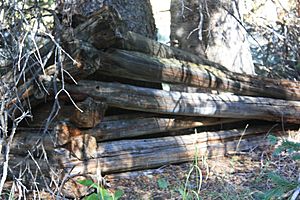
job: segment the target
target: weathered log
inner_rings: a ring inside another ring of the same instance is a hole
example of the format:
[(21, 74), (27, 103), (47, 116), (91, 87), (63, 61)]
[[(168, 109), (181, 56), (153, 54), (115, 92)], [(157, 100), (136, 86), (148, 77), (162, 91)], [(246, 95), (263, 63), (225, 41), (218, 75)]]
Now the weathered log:
[[(28, 106), (24, 100), (27, 100), (33, 96), (35, 91), (35, 83), (38, 82), (41, 74), (46, 71), (45, 67), (51, 56), (54, 48), (54, 45), (52, 41), (46, 41), (44, 46), (37, 50), (32, 52), (29, 56), (21, 56), (19, 62), (14, 61), (20, 65), (16, 66), (11, 66), (9, 71), (2, 76), (0, 80), (0, 96), (7, 98), (7, 102), (5, 106), (9, 111), (10, 115), (13, 116), (12, 112), (17, 112), (17, 114), (20, 114), (20, 107), (24, 106), (24, 107)], [(33, 101), (31, 106), (35, 104)], [(40, 57), (42, 60), (37, 59)]]
[(266, 145), (268, 144), (263, 136), (252, 137), (247, 139), (243, 139), (232, 141), (227, 141), (215, 143), (211, 142), (198, 142), (196, 135), (189, 135), (187, 136), (182, 136), (150, 139), (146, 140), (127, 140), (109, 143), (106, 144), (102, 143), (97, 152), (100, 157), (96, 159), (90, 159), (86, 161), (78, 161), (77, 159), (70, 157), (68, 152), (61, 151), (62, 154), (57, 157), (60, 161), (61, 167), (68, 173), (72, 174), (91, 173), (96, 173), (97, 170), (101, 170), (102, 173), (110, 173), (157, 167), (173, 163), (180, 163), (193, 160), (197, 156), (208, 156), (208, 157), (225, 155), (225, 154), (236, 151), (243, 151), (251, 149), (257, 146)]
[(240, 121), (239, 119), (225, 119), (203, 118), (193, 118), (189, 119), (154, 117), (144, 117), (140, 118), (125, 119), (104, 121), (99, 124), (94, 128), (86, 130), (75, 128), (66, 124), (62, 124), (58, 125), (57, 130), (57, 139), (59, 144), (63, 145), (69, 142), (71, 138), (75, 136), (88, 134), (89, 135), (95, 137), (98, 142), (103, 141), (137, 137), (138, 136), (144, 136), (152, 134), (170, 131), (173, 131), (191, 128), (203, 126), (208, 126), (228, 123)]
[(151, 39), (144, 36), (127, 30), (118, 13), (114, 8), (109, 7), (105, 7), (92, 15), (92, 16), (83, 23), (76, 27), (72, 34), (68, 31), (65, 32), (62, 37), (64, 41), (69, 42), (76, 40), (79, 40), (91, 44), (95, 47), (99, 49), (105, 49), (111, 47), (119, 48), (134, 51), (142, 52), (151, 55), (153, 55), (164, 58), (174, 58), (187, 61), (215, 66), (216, 68), (227, 69), (216, 63), (210, 61), (203, 57), (198, 56), (176, 48), (168, 46)]
[[(206, 59), (173, 47), (168, 46), (134, 33), (125, 31), (120, 20), (114, 10), (108, 9), (97, 13), (84, 23), (78, 26), (74, 31), (75, 39), (86, 42), (99, 49), (105, 49), (109, 47), (121, 48), (131, 51), (130, 53), (123, 51), (111, 54), (105, 54), (113, 62), (109, 64), (117, 64), (110, 67), (108, 73), (120, 76), (139, 80), (156, 81), (162, 81), (188, 84), (199, 87), (211, 87), (219, 90), (232, 92), (243, 95), (261, 96), (294, 100), (300, 100), (300, 83), (286, 80), (277, 80), (231, 72), (222, 66)], [(86, 54), (89, 57), (93, 56), (98, 64), (101, 59), (96, 55)], [(157, 57), (150, 57), (145, 55), (132, 53), (132, 50)], [(151, 74), (140, 76), (140, 72), (146, 71)], [(65, 34), (66, 41), (71, 41), (69, 34)], [(93, 69), (99, 68), (99, 65), (94, 65)], [(90, 52), (97, 52), (91, 48)], [(102, 70), (107, 70), (105, 65)], [(142, 66), (145, 68), (140, 68), (136, 66)], [(90, 65), (93, 63), (89, 60)], [(123, 65), (119, 66), (120, 62)]]
[(70, 75), (63, 77), (68, 81), (72, 83), (74, 79), (76, 80), (80, 80), (85, 78), (97, 71), (100, 66), (100, 62), (101, 58), (97, 55), (98, 51), (92, 46), (88, 43), (76, 40), (65, 44), (65, 48), (67, 52), (71, 55), (72, 58), (68, 57), (64, 60), (64, 70)]
[[(248, 150), (257, 146), (268, 145), (264, 135), (272, 130), (272, 134), (279, 134), (281, 131), (276, 130), (269, 126), (264, 127), (244, 129), (213, 132), (204, 132), (195, 134), (170, 137), (147, 139), (125, 140), (114, 141), (98, 143), (98, 147), (96, 150), (95, 158), (84, 161), (79, 161), (69, 150), (62, 148), (55, 150), (55, 155), (50, 157), (49, 163), (47, 161), (39, 160), (40, 170), (49, 175), (49, 166), (60, 171), (63, 170), (71, 175), (89, 173), (94, 173), (98, 170), (105, 173), (109, 173), (151, 168), (173, 163), (179, 163), (193, 160), (195, 156), (217, 156), (224, 155), (230, 152)], [(21, 161), (16, 154), (16, 159), (12, 158), (11, 163), (16, 163)], [(34, 170), (37, 163), (28, 161)]]
[[(57, 151), (55, 156), (49, 156), (49, 160), (43, 159), (38, 159), (32, 160), (30, 157), (26, 158), (15, 155), (10, 159), (10, 172), (16, 175), (22, 173), (22, 180), (28, 179), (33, 181), (31, 177), (24, 177), (30, 174), (34, 174), (44, 182), (47, 178), (52, 176), (57, 180), (64, 180), (63, 177), (70, 177), (70, 183), (61, 188), (62, 192), (75, 191), (85, 191), (86, 188), (82, 188), (76, 184), (74, 186), (74, 181), (72, 177), (83, 175), (102, 173), (103, 174), (109, 174), (127, 171), (159, 167), (165, 165), (192, 161), (196, 156), (200, 157), (205, 156), (211, 157), (216, 156), (223, 156), (229, 153), (238, 152), (252, 149), (261, 146), (266, 146), (268, 143), (263, 136), (258, 136), (245, 139), (239, 139), (234, 141), (212, 142), (199, 142), (197, 138), (201, 133), (196, 135), (192, 135), (143, 140), (127, 140), (105, 143), (101, 143), (102, 147), (98, 148), (99, 153), (103, 152), (103, 156), (85, 161), (79, 161), (75, 158), (66, 150), (62, 149)], [(216, 133), (218, 137), (222, 134)], [(0, 158), (0, 162), (3, 162), (2, 158)]]
[(196, 93), (170, 92), (161, 90), (137, 87), (124, 84), (99, 82), (95, 81), (81, 81), (76, 85), (66, 85), (66, 89), (72, 93), (77, 93), (92, 97), (92, 98), (104, 101), (108, 103), (108, 105), (126, 109), (164, 114), (191, 116), (221, 117), (226, 118), (253, 119), (262, 119), (272, 121), (284, 121), (300, 124), (300, 102), (294, 101), (287, 101), (267, 98), (240, 96), (228, 94), (212, 95), (214, 94)]
[[(73, 145), (78, 138), (77, 136), (84, 137), (85, 134), (95, 138), (99, 142), (103, 141), (137, 137), (138, 136), (144, 136), (152, 134), (170, 131), (180, 130), (197, 127), (229, 123), (237, 121), (239, 119), (229, 119), (207, 118), (182, 119), (178, 118), (165, 118), (143, 114), (144, 116), (133, 114), (135, 115), (126, 115), (107, 117), (103, 119), (103, 121), (94, 128), (90, 129), (81, 129), (69, 125), (65, 123), (59, 123), (55, 129), (51, 129), (47, 132), (42, 134), (40, 130), (41, 126), (37, 128), (26, 128), (20, 129), (15, 136), (11, 148), (11, 152), (18, 154), (26, 154), (28, 150), (44, 149), (48, 152), (53, 151), (55, 147), (67, 144), (71, 142), (72, 138), (77, 137), (73, 141)], [(62, 116), (66, 116), (64, 112)], [(59, 119), (60, 115), (58, 115)]]
[[(106, 53), (99, 52), (98, 59), (102, 58), (101, 66), (96, 72), (100, 74), (111, 75), (119, 77), (145, 81), (162, 83), (161, 82), (181, 84), (200, 88), (207, 88), (212, 90), (216, 90), (232, 92), (236, 94), (253, 96), (268, 97), (283, 99), (300, 100), (300, 83), (291, 81), (269, 79), (256, 76), (244, 75), (239, 75), (244, 78), (239, 78), (239, 76), (231, 75), (230, 76), (226, 70), (219, 70), (211, 66), (202, 64), (197, 64), (175, 59), (169, 59), (154, 57), (144, 54), (136, 52), (114, 49), (104, 52)], [(99, 63), (95, 63), (96, 66)]]
[[(85, 135), (85, 137), (81, 136), (71, 138), (70, 144), (74, 146), (68, 149), (70, 153), (80, 160), (86, 160), (92, 158), (98, 158), (103, 157), (110, 156), (118, 152), (126, 153), (128, 151), (127, 147), (119, 146), (119, 141), (110, 142), (98, 143), (98, 148), (93, 142), (93, 137), (89, 135)], [(206, 143), (208, 142), (212, 144), (219, 143), (226, 141), (232, 141), (243, 138), (243, 139), (257, 136), (262, 135), (270, 131), (280, 131), (280, 127), (272, 127), (265, 125), (266, 126), (261, 126), (257, 128), (234, 129), (232, 130), (213, 132), (202, 132), (197, 135), (196, 139), (198, 143)], [(151, 146), (159, 147), (164, 145), (164, 138), (156, 138), (157, 142)], [(133, 144), (135, 151), (142, 147), (137, 144)], [(117, 146), (112, 149), (108, 148), (106, 144), (113, 145)], [(109, 154), (105, 154), (106, 149), (110, 149)], [(183, 130), (182, 133), (190, 132), (188, 130)], [(177, 135), (172, 137), (182, 137)], [(172, 145), (177, 145), (177, 143), (172, 143)], [(190, 136), (184, 136), (184, 137), (190, 138)], [(150, 140), (154, 143), (154, 139)], [(185, 138), (184, 141), (188, 140)], [(113, 151), (114, 153), (110, 152)]]
[(97, 44), (102, 44), (100, 48), (107, 48), (115, 44), (118, 39), (118, 35), (123, 33), (126, 29), (124, 23), (122, 23), (121, 18), (118, 12), (114, 9), (107, 7), (102, 7), (100, 10), (94, 13), (87, 19), (86, 19), (84, 23), (80, 24), (73, 30), (64, 30), (62, 36), (62, 40), (67, 43), (70, 43), (75, 40), (79, 40), (90, 44), (94, 46)]
[(102, 119), (103, 121), (105, 110), (106, 112), (107, 106), (105, 103), (96, 101), (91, 98), (87, 98), (82, 102), (77, 103), (77, 106), (82, 110), (75, 109), (73, 114), (71, 115), (70, 120), (70, 121), (78, 127), (87, 128), (92, 128), (99, 124)]

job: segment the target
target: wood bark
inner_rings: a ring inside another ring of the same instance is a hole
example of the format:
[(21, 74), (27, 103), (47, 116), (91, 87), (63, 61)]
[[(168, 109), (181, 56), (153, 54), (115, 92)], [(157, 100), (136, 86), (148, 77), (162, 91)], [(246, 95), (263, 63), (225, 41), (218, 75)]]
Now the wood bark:
[(64, 42), (70, 42), (75, 40), (79, 40), (90, 44), (99, 49), (105, 49), (109, 47), (113, 47), (132, 51), (136, 51), (165, 58), (174, 58), (191, 62), (205, 64), (214, 66), (218, 68), (226, 69), (226, 68), (216, 63), (209, 61), (205, 57), (197, 56), (188, 52), (172, 47), (166, 45), (158, 42), (142, 35), (131, 31), (127, 29), (125, 24), (122, 21), (117, 11), (109, 7), (105, 7), (107, 8), (102, 9), (95, 13), (83, 23), (74, 29), (73, 34), (70, 34), (69, 30), (64, 31), (62, 37)]
[[(119, 52), (108, 55), (112, 62), (119, 58), (123, 60), (128, 59), (136, 59), (130, 63), (140, 66), (145, 65), (149, 72), (150, 63), (153, 71), (157, 70), (156, 74), (173, 73), (164, 68), (176, 69), (173, 75), (177, 74), (175, 80), (165, 80), (168, 82), (173, 82), (178, 83), (178, 78), (182, 79), (179, 83), (200, 87), (211, 87), (218, 90), (232, 92), (243, 95), (262, 96), (277, 98), (296, 100), (300, 100), (299, 83), (286, 80), (277, 80), (231, 72), (221, 65), (217, 64), (206, 59), (176, 48), (165, 45), (135, 33), (125, 31), (120, 20), (113, 10), (108, 9), (95, 14), (84, 23), (79, 26), (73, 31), (77, 39), (91, 44), (98, 49), (105, 49), (109, 47), (119, 48), (129, 50), (132, 55), (128, 55), (128, 52)], [(134, 73), (133, 69), (130, 69), (132, 74), (131, 78), (139, 80), (142, 79)], [(148, 77), (146, 81), (165, 81), (163, 80), (151, 79), (154, 77)], [(129, 71), (127, 64), (129, 62), (125, 62), (121, 67), (124, 73), (124, 64), (127, 67), (125, 71)], [(111, 72), (110, 73), (114, 75), (129, 77), (125, 72), (125, 75)], [(199, 79), (198, 83), (190, 83), (189, 79)], [(137, 51), (149, 55), (135, 54), (131, 51)], [(193, 72), (194, 70), (203, 72), (197, 76)], [(174, 60), (160, 59), (156, 57), (174, 59)], [(66, 34), (65, 39), (68, 40), (70, 34)], [(97, 68), (98, 64), (93, 66)], [(149, 57), (151, 55), (155, 57)]]
[[(264, 134), (272, 131), (272, 134), (281, 134), (280, 127), (275, 128), (270, 126), (257, 127), (246, 129), (237, 129), (224, 131), (210, 132), (202, 132), (195, 134), (148, 139), (123, 140), (98, 143), (95, 156), (94, 158), (83, 161), (78, 160), (73, 153), (68, 150), (63, 148), (59, 148), (55, 150), (55, 155), (49, 156), (49, 164), (41, 160), (39, 162), (41, 171), (49, 175), (49, 166), (55, 169), (62, 170), (66, 173), (70, 173), (70, 175), (86, 173), (95, 173), (98, 169), (105, 173), (109, 173), (151, 168), (173, 163), (179, 163), (193, 160), (195, 155), (200, 156), (221, 156), (233, 152), (247, 150), (263, 145), (267, 145), (268, 143)], [(21, 161), (16, 154), (14, 159), (12, 157), (11, 163), (16, 163)], [(36, 167), (36, 164), (29, 159), (29, 164)]]
[[(198, 55), (205, 55), (210, 60), (218, 63), (235, 72), (253, 74), (254, 70), (251, 54), (249, 46), (244, 29), (239, 22), (240, 18), (239, 9), (239, 4), (235, 4), (227, 0), (218, 0), (206, 1), (190, 0), (186, 1), (176, 0), (172, 0), (170, 9), (171, 15), (171, 44), (180, 48)], [(191, 9), (184, 9), (187, 7)]]
[(61, 167), (68, 173), (74, 174), (81, 173), (94, 173), (99, 170), (104, 173), (110, 173), (150, 168), (162, 166), (168, 164), (192, 161), (197, 156), (208, 156), (208, 157), (224, 155), (231, 152), (248, 150), (257, 146), (266, 145), (267, 143), (262, 136), (254, 137), (248, 139), (244, 139), (232, 141), (216, 142), (218, 143), (208, 142), (199, 142), (198, 144), (197, 136), (193, 135), (182, 136), (141, 140), (126, 140), (112, 143), (102, 144), (97, 151), (97, 155), (101, 155), (101, 157), (94, 159), (90, 159), (86, 161), (78, 161), (77, 159), (71, 158), (68, 152), (61, 151), (62, 155), (59, 155)]
[(76, 85), (66, 85), (66, 88), (69, 92), (89, 96), (93, 98), (107, 102), (108, 105), (126, 109), (164, 114), (176, 115), (193, 116), (219, 117), (226, 118), (253, 119), (259, 119), (281, 121), (300, 124), (300, 102), (294, 101), (287, 101), (267, 98), (240, 96), (228, 94), (223, 94), (217, 95), (200, 93), (169, 92), (161, 90), (137, 87), (124, 84), (99, 82), (95, 81), (81, 81)]
[(298, 100), (300, 99), (300, 83), (291, 81), (270, 79), (254, 76), (243, 75), (243, 78), (236, 77), (227, 75), (226, 71), (218, 70), (211, 66), (192, 63), (174, 59), (167, 59), (155, 57), (136, 52), (115, 49), (102, 53), (99, 52), (98, 58), (102, 59), (101, 66), (96, 73), (103, 73), (107, 75), (111, 75), (126, 78), (151, 82), (162, 82), (173, 83), (202, 88), (208, 88), (214, 90), (226, 91), (235, 93), (235, 94), (255, 96), (268, 97), (283, 99)]
[(103, 120), (105, 112), (107, 108), (107, 106), (105, 103), (96, 101), (91, 98), (87, 98), (82, 102), (77, 103), (78, 108), (80, 109), (75, 109), (70, 118), (70, 121), (78, 127), (87, 128), (92, 128), (99, 124), (101, 120)]
[(48, 133), (40, 134), (40, 128), (24, 128), (19, 130), (15, 136), (11, 148), (11, 152), (18, 154), (26, 154), (28, 150), (37, 150), (43, 148), (48, 152), (53, 151), (55, 147), (61, 146), (71, 142), (74, 137), (88, 135), (95, 138), (99, 142), (122, 139), (127, 138), (131, 138), (170, 131), (180, 130), (203, 126), (208, 126), (233, 122), (238, 120), (236, 119), (194, 118), (190, 119), (170, 118), (165, 117), (165, 118), (151, 115), (147, 117), (148, 113), (143, 115), (127, 115), (115, 116), (104, 118), (102, 122), (92, 129), (81, 129), (66, 123), (59, 123), (54, 129), (50, 129)]
[[(200, 80), (208, 82), (209, 86), (216, 87), (212, 89), (223, 90), (236, 93), (237, 94), (259, 96), (267, 96), (269, 97), (296, 100), (300, 100), (299, 83), (286, 80), (277, 80), (254, 76), (230, 72), (224, 67), (206, 59), (176, 48), (165, 45), (158, 42), (129, 31), (125, 31), (119, 18), (113, 11), (108, 9), (98, 13), (93, 16), (74, 30), (74, 34), (78, 40), (88, 43), (99, 49), (105, 49), (111, 47), (119, 48), (131, 51), (136, 51), (157, 57), (164, 58), (173, 58), (179, 61), (175, 62), (175, 65), (185, 68), (192, 65), (192, 63), (200, 66), (205, 66), (204, 73), (205, 76), (199, 78)], [(135, 64), (146, 64), (145, 62), (150, 61), (150, 64), (157, 62), (154, 66), (161, 65), (170, 64), (174, 65), (172, 61), (165, 63), (161, 60), (150, 57), (133, 54), (133, 55), (127, 55), (123, 52), (123, 59), (130, 57), (133, 59), (136, 57)], [(177, 73), (177, 76), (184, 78), (189, 74)], [(65, 34), (65, 39), (66, 41), (70, 40), (69, 34)], [(205, 84), (199, 84), (195, 86), (205, 87)], [(157, 74), (161, 74), (162, 69), (157, 69), (159, 73)], [(120, 57), (120, 54), (111, 56), (110, 58), (114, 56)], [(98, 68), (95, 64), (94, 68)], [(186, 68), (182, 70), (186, 72)], [(186, 80), (185, 84), (188, 84)]]
[[(154, 117), (136, 117), (138, 118), (126, 119), (122, 119), (114, 121), (104, 121), (99, 124), (94, 128), (86, 130), (78, 129), (77, 130), (66, 124), (64, 125), (59, 125), (57, 132), (57, 136), (58, 142), (62, 145), (68, 143), (73, 136), (89, 134), (88, 135), (95, 137), (98, 142), (102, 141), (113, 140), (117, 140), (127, 138), (132, 138), (140, 136), (144, 136), (152, 134), (179, 130), (186, 129), (203, 126), (209, 126), (213, 125), (229, 123), (238, 121), (238, 119), (225, 119), (199, 118), (189, 119)], [(76, 134), (73, 133), (76, 132)]]
[[(71, 138), (71, 144), (76, 148), (68, 148), (69, 152), (77, 159), (82, 160), (87, 160), (93, 158), (97, 158), (109, 156), (113, 156), (111, 151), (108, 156), (105, 153), (106, 150), (111, 148), (106, 146), (107, 144), (116, 146), (111, 149), (116, 153), (117, 152), (127, 153), (127, 149), (123, 147), (123, 143), (119, 141), (107, 142), (102, 143), (98, 143), (98, 149), (93, 143), (93, 136), (87, 135), (83, 136)], [(197, 136), (193, 139), (196, 139), (198, 143), (202, 143), (219, 144), (225, 141), (233, 141), (239, 139), (243, 139), (252, 137), (261, 136), (269, 131), (276, 131), (281, 130), (275, 126), (272, 127), (268, 126), (261, 126), (257, 128), (251, 128), (247, 129), (247, 126), (244, 130), (242, 129), (235, 129), (226, 131), (210, 132), (206, 132), (196, 133)], [(147, 139), (144, 141), (152, 141), (153, 145), (156, 147), (164, 146), (165, 141), (164, 138), (156, 138), (154, 139)], [(192, 141), (191, 135), (184, 136), (173, 136), (173, 138), (180, 138), (180, 140), (187, 141), (187, 138), (190, 138)], [(132, 144), (134, 150), (140, 149), (142, 144), (136, 143), (138, 144)], [(188, 130), (183, 130), (182, 133), (190, 132)], [(171, 143), (171, 145), (177, 145), (177, 143)], [(166, 138), (171, 138), (170, 136)], [(157, 140), (155, 144), (155, 139)], [(85, 146), (85, 148), (82, 147)]]

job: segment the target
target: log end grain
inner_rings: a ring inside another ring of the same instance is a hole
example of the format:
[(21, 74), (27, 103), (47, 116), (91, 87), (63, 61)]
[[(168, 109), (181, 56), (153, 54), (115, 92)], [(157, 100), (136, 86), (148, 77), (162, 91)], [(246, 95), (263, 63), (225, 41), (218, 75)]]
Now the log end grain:
[(60, 145), (64, 145), (70, 142), (71, 138), (74, 137), (81, 135), (83, 135), (82, 131), (77, 128), (76, 128), (70, 124), (69, 124), (65, 122), (61, 122), (57, 124), (55, 128), (55, 132), (57, 140), (57, 144)]
[(76, 127), (85, 128), (92, 128), (94, 127), (101, 122), (104, 116), (104, 115), (107, 108), (107, 104), (104, 102), (96, 101), (88, 96), (88, 98), (81, 102), (77, 103), (77, 105), (81, 110), (76, 109), (72, 115), (70, 119), (70, 120)]
[(70, 147), (69, 150), (77, 159), (81, 160), (85, 160), (93, 158), (95, 158), (97, 153), (97, 143), (96, 138), (87, 134), (83, 135), (77, 136), (76, 137), (72, 137), (70, 142), (68, 146)]

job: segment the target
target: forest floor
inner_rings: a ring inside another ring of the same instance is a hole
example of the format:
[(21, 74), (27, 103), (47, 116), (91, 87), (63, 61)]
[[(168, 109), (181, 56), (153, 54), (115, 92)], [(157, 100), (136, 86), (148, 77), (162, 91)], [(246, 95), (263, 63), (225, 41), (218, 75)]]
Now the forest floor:
[[(292, 160), (288, 154), (283, 153), (278, 156), (273, 156), (274, 147), (269, 146), (264, 148), (257, 148), (252, 151), (244, 153), (228, 155), (226, 157), (210, 158), (199, 158), (197, 166), (201, 169), (201, 175), (195, 173), (195, 168), (193, 163), (185, 163), (177, 165), (171, 165), (156, 169), (144, 171), (127, 173), (112, 175), (106, 177), (111, 186), (110, 190), (122, 189), (124, 193), (121, 199), (148, 200), (183, 199), (184, 191), (189, 192), (185, 199), (197, 199), (192, 191), (197, 192), (200, 179), (201, 181), (201, 187), (199, 195), (199, 199), (220, 199), (229, 200), (264, 199), (260, 196), (277, 186), (270, 180), (270, 174), (275, 173), (283, 177), (289, 181), (298, 179), (300, 167), (300, 162)], [(291, 196), (294, 191), (286, 191), (282, 194), (283, 199), (288, 199), (287, 196)], [(187, 182), (187, 177), (192, 168), (193, 170), (189, 179)]]

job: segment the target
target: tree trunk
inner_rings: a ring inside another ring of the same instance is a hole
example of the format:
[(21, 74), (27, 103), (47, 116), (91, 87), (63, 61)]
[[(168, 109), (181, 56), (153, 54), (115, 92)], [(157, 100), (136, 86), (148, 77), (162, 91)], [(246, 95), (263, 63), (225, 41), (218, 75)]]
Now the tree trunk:
[(239, 9), (237, 4), (230, 0), (220, 0), (206, 1), (190, 0), (186, 1), (176, 0), (172, 0), (171, 13), (172, 18), (171, 33), (171, 40), (173, 41), (173, 45), (177, 45), (178, 47), (196, 54), (206, 55), (208, 59), (224, 66), (231, 71), (241, 73), (254, 74), (254, 67), (248, 42), (247, 41), (246, 34), (240, 23)]
[(112, 7), (117, 10), (118, 13), (122, 19), (128, 30), (135, 32), (147, 37), (154, 39), (156, 38), (156, 33), (155, 24), (152, 12), (151, 5), (149, 0), (130, 1), (118, 0), (81, 0), (77, 1), (69, 0), (58, 0), (57, 4), (57, 8), (58, 12), (62, 14), (73, 26), (77, 26), (87, 20), (87, 17), (92, 15), (96, 12), (106, 7)]

